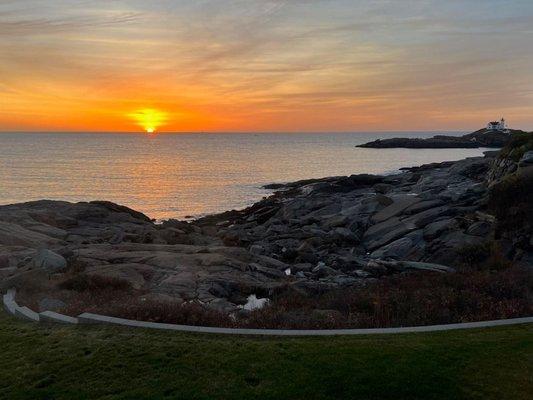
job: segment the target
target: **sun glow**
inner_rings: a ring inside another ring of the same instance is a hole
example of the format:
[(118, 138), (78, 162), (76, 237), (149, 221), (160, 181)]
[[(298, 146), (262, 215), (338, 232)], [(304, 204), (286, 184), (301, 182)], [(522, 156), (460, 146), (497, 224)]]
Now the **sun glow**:
[(168, 115), (166, 112), (154, 109), (150, 109), (142, 109), (128, 114), (129, 117), (136, 121), (138, 125), (142, 127), (147, 133), (153, 133), (162, 125), (168, 120)]

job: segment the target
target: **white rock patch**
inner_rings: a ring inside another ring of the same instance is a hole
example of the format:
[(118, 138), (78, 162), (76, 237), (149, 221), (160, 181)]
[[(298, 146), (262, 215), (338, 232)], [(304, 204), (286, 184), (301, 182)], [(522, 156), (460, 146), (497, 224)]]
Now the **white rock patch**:
[(247, 297), (247, 303), (240, 307), (245, 310), (251, 311), (263, 308), (269, 301), (269, 299), (267, 298), (257, 298), (255, 294), (253, 294)]

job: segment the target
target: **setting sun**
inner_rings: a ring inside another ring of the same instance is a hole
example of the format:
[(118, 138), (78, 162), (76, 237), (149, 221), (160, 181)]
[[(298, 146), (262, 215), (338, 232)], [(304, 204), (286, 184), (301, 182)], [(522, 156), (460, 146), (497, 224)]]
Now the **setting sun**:
[(155, 133), (156, 129), (165, 123), (168, 119), (168, 115), (166, 112), (154, 109), (142, 109), (131, 113), (127, 115), (136, 121), (138, 125), (142, 127), (147, 133)]

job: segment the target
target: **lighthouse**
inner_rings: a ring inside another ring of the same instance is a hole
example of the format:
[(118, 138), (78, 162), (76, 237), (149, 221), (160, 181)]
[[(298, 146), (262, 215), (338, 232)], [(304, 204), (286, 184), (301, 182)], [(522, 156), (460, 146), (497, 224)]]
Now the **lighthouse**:
[(493, 131), (508, 132), (507, 126), (504, 118), (503, 118), (499, 121), (497, 121), (489, 122), (486, 129), (489, 131)]

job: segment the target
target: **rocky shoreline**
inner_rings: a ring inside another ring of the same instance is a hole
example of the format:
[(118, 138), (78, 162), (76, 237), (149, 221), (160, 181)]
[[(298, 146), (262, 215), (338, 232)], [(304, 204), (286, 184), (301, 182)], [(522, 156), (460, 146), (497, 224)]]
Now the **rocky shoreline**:
[[(48, 200), (0, 206), (0, 287), (4, 289), (42, 282), (46, 286), (50, 273), (80, 271), (87, 275), (117, 278), (126, 281), (146, 299), (181, 303), (196, 302), (211, 309), (231, 313), (243, 309), (252, 295), (265, 298), (289, 288), (311, 295), (346, 288), (364, 286), (385, 276), (420, 271), (451, 273), (460, 265), (465, 248), (479, 246), (493, 240), (497, 220), (488, 210), (490, 186), (503, 176), (517, 173), (530, 174), (533, 169), (533, 153), (529, 151), (515, 161), (496, 152), (487, 152), (485, 156), (406, 168), (394, 175), (357, 175), (308, 180), (275, 186), (277, 192), (246, 209), (209, 216), (190, 222), (172, 220), (156, 223), (144, 214), (116, 204), (103, 201), (72, 203)], [(532, 238), (528, 230), (520, 235), (500, 235), (498, 242), (508, 258), (519, 264), (532, 265)], [(40, 310), (52, 307), (49, 300)]]
[(485, 128), (465, 135), (459, 136), (437, 135), (431, 138), (400, 138), (380, 139), (357, 146), (355, 147), (370, 148), (431, 148), (435, 149), (444, 148), (480, 148), (484, 147), (491, 148), (500, 148), (505, 146), (511, 139), (513, 135), (526, 133), (520, 130), (494, 131), (490, 131)]

